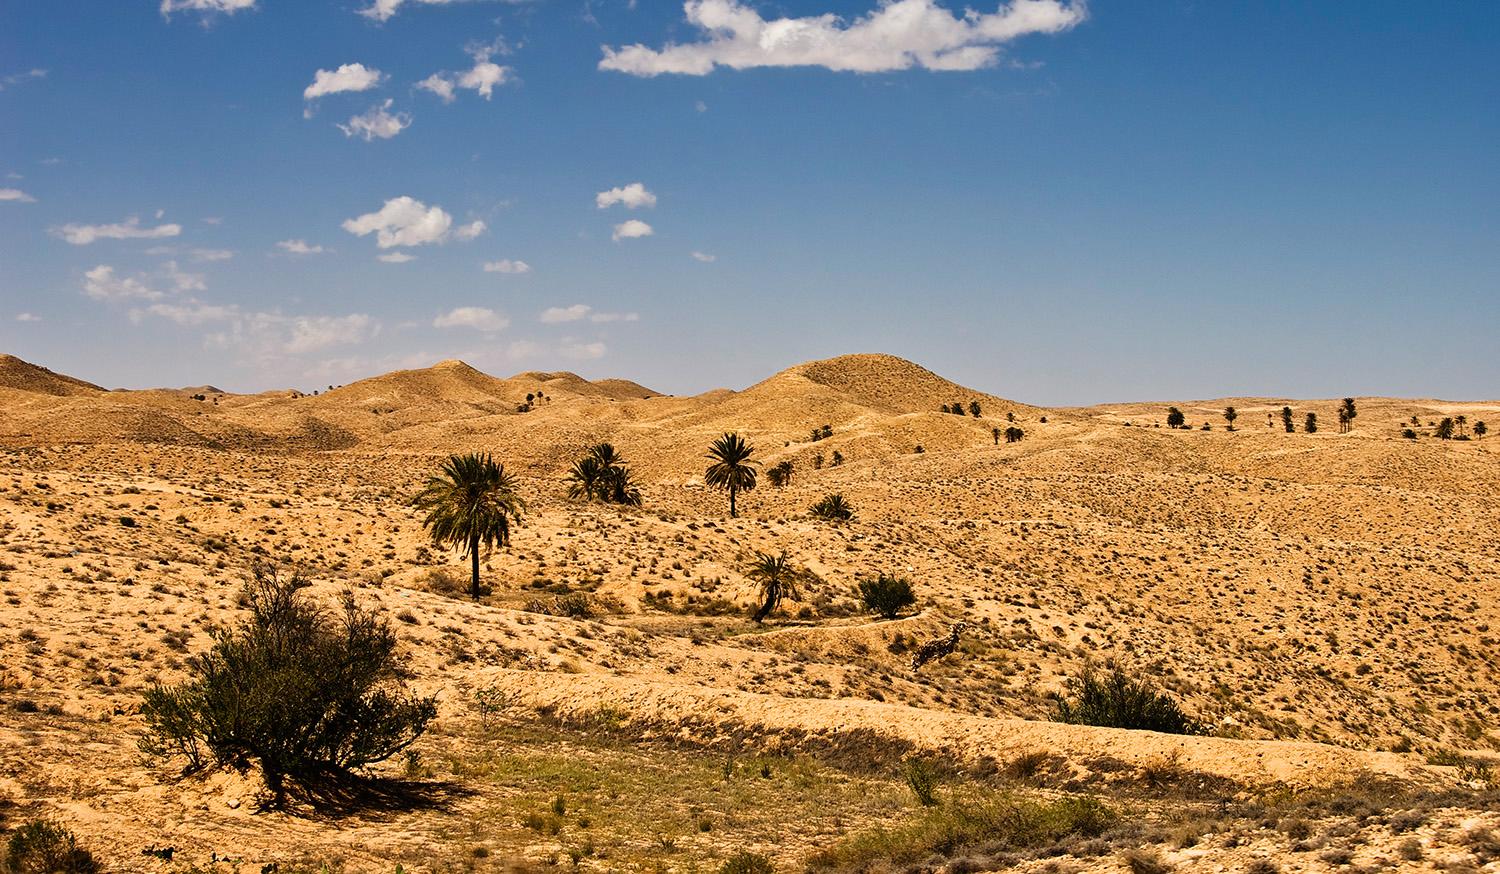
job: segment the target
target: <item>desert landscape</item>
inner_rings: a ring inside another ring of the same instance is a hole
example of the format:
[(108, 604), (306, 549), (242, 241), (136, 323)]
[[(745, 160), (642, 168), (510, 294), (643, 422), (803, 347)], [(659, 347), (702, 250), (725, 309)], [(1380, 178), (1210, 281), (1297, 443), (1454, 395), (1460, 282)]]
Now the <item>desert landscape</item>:
[[(671, 398), (633, 382), (536, 371), (499, 379), (455, 360), (318, 390), (236, 395), (210, 387), (117, 391), (10, 356), (0, 357), (0, 808), (6, 829), (41, 820), (63, 825), (106, 871), (1057, 871), (1496, 871), (1500, 861), (1497, 805), (1500, 461), (1482, 422), (1500, 420), (1500, 400), (1227, 398), (1050, 408), (1007, 399), (1003, 375), (982, 389), (962, 386), (896, 356), (860, 353), (795, 365), (747, 388)], [(407, 687), (436, 705), (420, 736), (337, 791), (272, 793), (251, 761), (201, 766), (144, 755), (145, 695), (191, 678), (195, 661), (246, 618), (245, 586), (256, 566), (306, 578), (302, 597), (333, 610), (343, 591), (393, 629)], [(468, 555), (434, 542), (415, 498), (451, 455), (491, 454), (523, 503), (505, 544), (481, 550), (479, 598), (471, 597)], [(1057, 721), (1084, 677), (1116, 671), (1178, 705), (1192, 722), (1181, 734)], [(735, 517), (709, 470), (709, 446), (731, 432), (753, 447), (754, 488), (738, 490)], [(639, 504), (576, 488), (575, 462), (607, 443), (627, 467)], [(761, 623), (767, 557), (784, 556), (796, 583)], [(858, 586), (882, 578), (906, 580), (913, 596), (881, 616)]]

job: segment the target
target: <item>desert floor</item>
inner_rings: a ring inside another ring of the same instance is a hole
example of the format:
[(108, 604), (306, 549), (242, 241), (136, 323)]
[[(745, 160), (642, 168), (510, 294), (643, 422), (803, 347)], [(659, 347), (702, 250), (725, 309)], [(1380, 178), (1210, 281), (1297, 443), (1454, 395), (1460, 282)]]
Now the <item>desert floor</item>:
[[(739, 851), (764, 854), (782, 870), (1316, 871), (1397, 869), (1500, 870), (1494, 760), (1500, 745), (1500, 442), (1433, 438), (1440, 418), (1500, 421), (1500, 403), (1360, 398), (1352, 432), (1338, 433), (1335, 401), (1253, 398), (1176, 402), (1192, 429), (1165, 428), (1166, 402), (1049, 410), (964, 388), (891, 356), (850, 356), (796, 366), (747, 389), (673, 399), (630, 383), (537, 372), (496, 380), (454, 361), (309, 394), (226, 395), (210, 388), (115, 393), (8, 357), (0, 358), (0, 808), (5, 828), (39, 816), (64, 822), (110, 871), (467, 871), (471, 870), (714, 871)], [(344, 588), (394, 621), (419, 690), (439, 695), (440, 715), (410, 756), (382, 765), (390, 796), (262, 810), (254, 774), (223, 770), (188, 775), (140, 754), (142, 691), (184, 679), (187, 658), (211, 646), (210, 630), (239, 621), (241, 584), (257, 561), (299, 570), (330, 605)], [(481, 601), (466, 597), (467, 563), (430, 545), (410, 498), (450, 452), (490, 451), (519, 477), (529, 512), (508, 546), (485, 557)], [(1148, 678), (1212, 728), (1210, 736), (1186, 737), (1051, 723), (1052, 697), (1090, 661)], [(1024, 840), (959, 827), (995, 805), (1048, 805), (1083, 795), (1108, 807), (1107, 828)], [(708, 441), (729, 430), (748, 436), (764, 466), (793, 461), (792, 483), (741, 494), (739, 519), (702, 479)], [(640, 509), (568, 500), (564, 472), (588, 445), (609, 440), (643, 486)], [(749, 621), (757, 588), (743, 573), (756, 552), (784, 552), (816, 578), (762, 626)], [(854, 584), (882, 572), (910, 578), (919, 601), (899, 619), (879, 620), (861, 610)], [(967, 621), (957, 652), (913, 672), (911, 649)], [(914, 758), (938, 772), (937, 805), (920, 805), (902, 775)], [(842, 493), (858, 514), (845, 524), (817, 520), (807, 509), (826, 493)], [(942, 404), (980, 402), (981, 417), (938, 412)], [(1008, 444), (993, 433), (1014, 425), (1026, 437)], [(1295, 410), (1296, 434), (1281, 428), (1282, 406)], [(1240, 412), (1233, 432), (1220, 415), (1231, 404)]]

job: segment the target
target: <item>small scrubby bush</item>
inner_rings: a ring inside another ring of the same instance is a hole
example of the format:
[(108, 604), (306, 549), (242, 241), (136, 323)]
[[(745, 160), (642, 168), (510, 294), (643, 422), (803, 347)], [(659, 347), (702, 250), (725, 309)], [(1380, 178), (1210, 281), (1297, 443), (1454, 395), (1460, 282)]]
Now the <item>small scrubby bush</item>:
[(1117, 668), (1104, 677), (1089, 666), (1078, 678), (1070, 683), (1071, 699), (1061, 695), (1056, 696), (1054, 722), (1155, 731), (1176, 734), (1202, 734), (1204, 728), (1185, 714), (1171, 697), (1156, 690), (1145, 681), (1132, 678)]
[(903, 608), (914, 604), (916, 600), (910, 584), (906, 579), (882, 574), (876, 578), (858, 581), (859, 598), (867, 609), (887, 619), (895, 618)]
[(775, 874), (775, 868), (767, 857), (758, 854), (746, 852), (742, 852), (728, 859), (720, 869), (720, 874)]
[(937, 802), (936, 790), (939, 783), (939, 774), (937, 769), (932, 763), (920, 758), (911, 758), (902, 764), (901, 772), (904, 780), (922, 806), (934, 806)]
[(37, 820), (29, 823), (16, 830), (9, 838), (3, 871), (7, 874), (96, 874), (100, 869), (90, 852), (80, 847), (73, 833), (65, 827), (48, 821)]
[(813, 505), (810, 510), (814, 516), (829, 521), (848, 521), (854, 517), (854, 509), (845, 500), (841, 493), (830, 493)]
[(393, 630), (383, 618), (358, 606), (346, 591), (342, 611), (330, 615), (298, 592), (306, 584), (298, 575), (284, 580), (272, 568), (257, 567), (245, 591), (251, 616), (238, 627), (217, 631), (212, 651), (188, 660), (192, 678), (179, 686), (157, 686), (147, 692), (141, 709), (149, 730), (141, 749), (155, 757), (183, 756), (194, 769), (210, 759), (221, 764), (259, 760), (269, 787), (280, 793), (284, 776), (306, 777), (341, 773), (383, 761), (407, 748), (424, 730), (436, 711), (435, 700), (406, 693)]

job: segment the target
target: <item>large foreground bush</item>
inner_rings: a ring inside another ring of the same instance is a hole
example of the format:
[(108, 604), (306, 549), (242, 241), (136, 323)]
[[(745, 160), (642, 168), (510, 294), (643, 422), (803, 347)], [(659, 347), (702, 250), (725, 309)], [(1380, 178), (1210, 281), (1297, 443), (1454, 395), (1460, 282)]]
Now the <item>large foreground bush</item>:
[(100, 868), (91, 853), (79, 846), (75, 836), (65, 826), (42, 820), (37, 820), (24, 825), (9, 836), (1, 870), (7, 874), (95, 874)]
[(207, 762), (238, 763), (258, 759), (269, 787), (280, 793), (284, 776), (307, 777), (342, 773), (387, 759), (412, 744), (435, 714), (435, 699), (412, 696), (404, 688), (394, 632), (383, 618), (358, 606), (348, 592), (338, 613), (325, 611), (298, 592), (306, 583), (298, 576), (282, 580), (273, 569), (257, 567), (246, 590), (251, 615), (241, 626), (217, 632), (212, 650), (188, 661), (193, 678), (178, 686), (156, 686), (146, 694), (142, 710), (150, 731), (141, 746), (147, 753), (162, 757), (182, 755), (194, 769)]
[(1056, 697), (1054, 721), (1066, 723), (1154, 731), (1177, 734), (1202, 734), (1203, 727), (1183, 712), (1177, 703), (1169, 696), (1156, 690), (1147, 683), (1130, 677), (1118, 668), (1103, 677), (1090, 666), (1071, 685), (1072, 698), (1061, 696)]

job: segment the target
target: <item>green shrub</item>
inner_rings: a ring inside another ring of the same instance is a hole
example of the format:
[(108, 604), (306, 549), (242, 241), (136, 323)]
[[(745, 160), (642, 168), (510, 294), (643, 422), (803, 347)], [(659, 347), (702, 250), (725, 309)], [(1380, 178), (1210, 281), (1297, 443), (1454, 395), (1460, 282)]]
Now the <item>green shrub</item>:
[(848, 838), (831, 848), (816, 852), (809, 860), (809, 869), (847, 871), (904, 870), (937, 854), (952, 858), (968, 848), (982, 845), (988, 850), (1018, 851), (1050, 846), (1070, 836), (1097, 837), (1115, 824), (1117, 817), (1109, 807), (1090, 797), (1070, 796), (1049, 800), (1035, 800), (1002, 795), (923, 808), (923, 814), (906, 824), (877, 828)]
[(1090, 666), (1085, 669), (1082, 675), (1070, 683), (1072, 698), (1056, 695), (1054, 721), (1075, 724), (1155, 731), (1176, 734), (1202, 734), (1203, 727), (1186, 715), (1172, 698), (1157, 691), (1145, 681), (1134, 679), (1117, 669), (1102, 677)]
[(813, 515), (821, 519), (829, 521), (847, 521), (853, 518), (854, 510), (845, 500), (841, 493), (830, 493), (816, 503), (810, 508)]
[(14, 832), (8, 840), (4, 871), (8, 874), (92, 874), (101, 870), (90, 852), (78, 846), (76, 838), (71, 831), (60, 824), (38, 820), (26, 824)]
[(728, 859), (720, 869), (720, 874), (775, 874), (775, 868), (767, 857), (755, 853), (743, 852)]
[(396, 637), (386, 620), (360, 608), (346, 591), (341, 613), (333, 617), (299, 594), (306, 583), (298, 575), (282, 580), (272, 568), (256, 567), (246, 591), (251, 616), (237, 628), (218, 630), (212, 651), (188, 661), (192, 679), (173, 687), (159, 685), (147, 692), (141, 709), (149, 730), (141, 749), (161, 759), (181, 754), (194, 769), (205, 764), (205, 756), (218, 763), (238, 763), (253, 758), (261, 763), (268, 785), (279, 794), (284, 776), (307, 777), (342, 773), (385, 760), (411, 745), (436, 713), (435, 700), (407, 694), (402, 681), (403, 668), (395, 653)]
[(906, 783), (922, 806), (934, 806), (937, 802), (936, 791), (939, 781), (939, 774), (937, 769), (932, 763), (920, 758), (907, 759), (902, 765), (901, 772)]
[(901, 609), (914, 604), (916, 600), (909, 582), (904, 578), (896, 577), (880, 574), (876, 579), (859, 581), (858, 588), (860, 599), (867, 609), (887, 619), (895, 618)]

